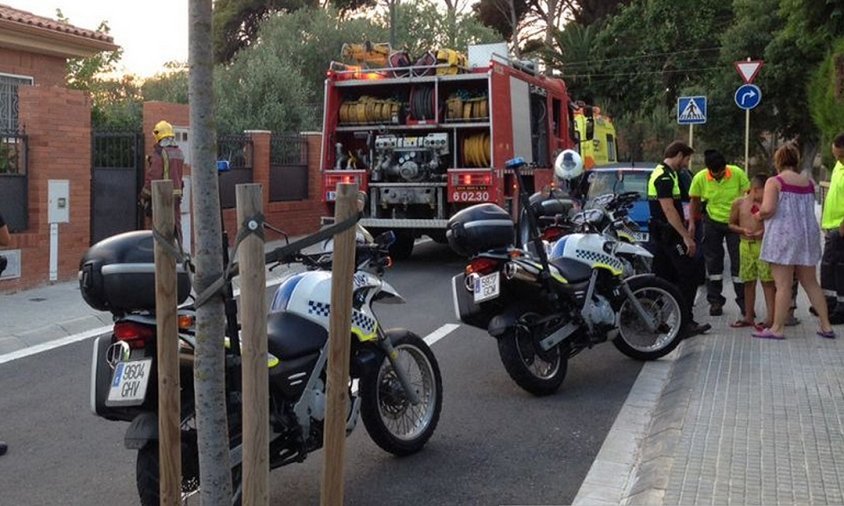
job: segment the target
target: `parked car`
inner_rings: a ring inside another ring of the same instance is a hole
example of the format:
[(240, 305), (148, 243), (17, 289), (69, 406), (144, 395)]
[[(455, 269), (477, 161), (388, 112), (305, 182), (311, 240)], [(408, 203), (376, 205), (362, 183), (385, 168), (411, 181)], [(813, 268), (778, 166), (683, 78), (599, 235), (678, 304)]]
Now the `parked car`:
[(586, 207), (590, 206), (591, 201), (597, 197), (609, 193), (620, 193), (634, 191), (639, 193), (640, 199), (635, 202), (629, 213), (630, 218), (638, 224), (640, 230), (634, 234), (640, 242), (647, 242), (649, 238), (648, 225), (650, 214), (647, 193), (648, 182), (651, 174), (657, 166), (657, 162), (624, 162), (592, 168), (588, 172), (587, 179), (588, 189), (586, 193)]

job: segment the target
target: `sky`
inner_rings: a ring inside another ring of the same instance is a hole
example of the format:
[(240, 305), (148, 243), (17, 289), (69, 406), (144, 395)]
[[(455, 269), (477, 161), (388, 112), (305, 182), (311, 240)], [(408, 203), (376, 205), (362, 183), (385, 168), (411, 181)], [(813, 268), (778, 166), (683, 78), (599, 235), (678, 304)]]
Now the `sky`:
[(145, 0), (141, 1), (121, 0), (0, 0), (13, 8), (56, 19), (56, 8), (60, 9), (72, 25), (95, 31), (101, 21), (107, 21), (115, 44), (122, 47), (123, 55), (118, 72), (127, 72), (143, 77), (150, 77), (164, 69), (164, 63), (171, 61), (187, 62), (188, 56), (188, 0)]

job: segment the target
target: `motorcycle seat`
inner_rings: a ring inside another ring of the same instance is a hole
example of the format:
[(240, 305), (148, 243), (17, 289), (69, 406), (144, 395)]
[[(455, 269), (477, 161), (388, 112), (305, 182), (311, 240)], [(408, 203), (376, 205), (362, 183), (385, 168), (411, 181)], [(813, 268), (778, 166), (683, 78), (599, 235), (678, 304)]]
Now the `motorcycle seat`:
[(580, 261), (565, 257), (554, 258), (549, 259), (549, 263), (558, 269), (563, 277), (570, 283), (579, 283), (587, 280), (591, 277), (592, 268), (588, 265)]
[(268, 336), (268, 352), (282, 360), (296, 358), (318, 352), (324, 345), (328, 338), (328, 331), (320, 325), (299, 315), (285, 311), (280, 311), (268, 314), (267, 330)]

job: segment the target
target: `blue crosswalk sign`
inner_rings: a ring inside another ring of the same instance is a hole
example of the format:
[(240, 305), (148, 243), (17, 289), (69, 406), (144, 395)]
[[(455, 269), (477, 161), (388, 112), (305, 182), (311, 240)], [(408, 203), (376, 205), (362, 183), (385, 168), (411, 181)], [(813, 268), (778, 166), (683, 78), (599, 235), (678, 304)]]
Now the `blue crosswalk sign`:
[(688, 97), (679, 97), (677, 104), (677, 120), (680, 125), (702, 124), (706, 123), (707, 115), (707, 100), (705, 96), (692, 96)]

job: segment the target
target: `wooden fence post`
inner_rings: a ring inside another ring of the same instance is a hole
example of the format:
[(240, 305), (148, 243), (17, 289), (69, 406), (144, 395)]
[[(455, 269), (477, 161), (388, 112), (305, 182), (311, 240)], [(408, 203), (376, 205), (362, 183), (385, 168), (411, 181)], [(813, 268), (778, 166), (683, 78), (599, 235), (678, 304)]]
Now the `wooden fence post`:
[(263, 212), (262, 188), (260, 184), (238, 184), (236, 188), (237, 221), (240, 228), (244, 226), (261, 235), (251, 234), (245, 236), (238, 248), (238, 257), (241, 293), (240, 298), (242, 330), (243, 439), (243, 504), (248, 505), (267, 505), (269, 501), (268, 485), (269, 477), (268, 351), (267, 336), (267, 318), (265, 296), (266, 287), (265, 280), (264, 242), (260, 222), (255, 217)]
[[(180, 388), (178, 346), (176, 260), (156, 241), (154, 246), (158, 382), (158, 404), (160, 505), (175, 506), (180, 503), (181, 483), (180, 410)], [(167, 241), (175, 246), (173, 184), (171, 180), (152, 181), (153, 226)]]
[[(329, 328), (329, 353), (327, 365), (327, 400), (324, 430), (324, 457), (321, 500), (322, 506), (341, 506), (343, 502), (344, 455), (346, 431), (346, 416), (349, 399), (348, 392), (352, 303), (352, 288), (355, 258), (355, 242), (356, 228), (352, 227), (334, 236), (331, 301)], [(353, 216), (357, 211), (357, 198), (358, 188), (356, 184), (338, 184), (335, 211), (335, 224)]]

